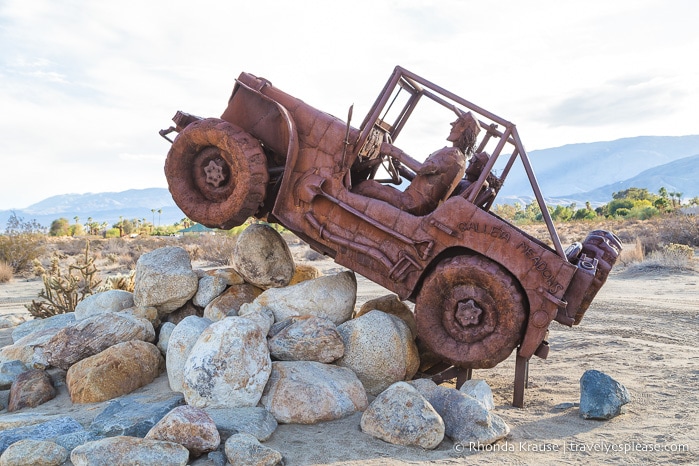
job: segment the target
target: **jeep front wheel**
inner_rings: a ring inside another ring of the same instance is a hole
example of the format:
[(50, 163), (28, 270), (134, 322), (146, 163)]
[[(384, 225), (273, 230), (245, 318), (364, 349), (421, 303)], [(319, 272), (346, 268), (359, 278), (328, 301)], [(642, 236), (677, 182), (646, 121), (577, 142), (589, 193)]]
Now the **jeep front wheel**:
[(165, 162), (165, 173), (172, 196), (175, 202), (189, 218), (208, 227), (226, 229), (240, 225), (257, 213), (264, 200), (269, 178), (265, 155), (259, 142), (237, 126), (217, 118), (208, 118), (191, 123), (181, 131), (174, 141)]
[(426, 279), (417, 297), (415, 309), (419, 338), (433, 352), (455, 366), (474, 369), (491, 368), (508, 357), (521, 341), (527, 316), (525, 298), (519, 284), (507, 270), (488, 258), (478, 255), (461, 255), (441, 261)]

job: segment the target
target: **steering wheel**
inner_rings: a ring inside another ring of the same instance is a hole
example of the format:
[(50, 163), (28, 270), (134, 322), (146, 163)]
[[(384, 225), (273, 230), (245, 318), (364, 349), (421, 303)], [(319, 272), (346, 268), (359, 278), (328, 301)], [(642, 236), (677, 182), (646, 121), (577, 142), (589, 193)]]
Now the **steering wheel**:
[(392, 157), (386, 155), (382, 157), (382, 165), (391, 177), (391, 183), (396, 184), (400, 184), (402, 181), (402, 179), (395, 164), (396, 160)]

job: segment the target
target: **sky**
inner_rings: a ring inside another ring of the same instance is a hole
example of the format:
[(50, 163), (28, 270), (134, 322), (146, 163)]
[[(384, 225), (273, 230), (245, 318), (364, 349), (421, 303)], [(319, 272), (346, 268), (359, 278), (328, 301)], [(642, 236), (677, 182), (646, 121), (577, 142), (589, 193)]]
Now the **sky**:
[(516, 124), (527, 151), (578, 143), (605, 141), (637, 136), (672, 136), (698, 134), (699, 84), (699, 2), (692, 0), (502, 0), (495, 2), (464, 0), (356, 0), (339, 2), (323, 0), (197, 0), (123, 0), (112, 2), (77, 0), (0, 0), (0, 210), (27, 207), (50, 196), (69, 193), (106, 192), (168, 186), (162, 169), (170, 144), (158, 135), (178, 109), (204, 117), (218, 117), (223, 112), (236, 77), (244, 71), (269, 79), (275, 86), (321, 110), (345, 119), (349, 106), (354, 104), (354, 126), (358, 126), (395, 66), (401, 66)]

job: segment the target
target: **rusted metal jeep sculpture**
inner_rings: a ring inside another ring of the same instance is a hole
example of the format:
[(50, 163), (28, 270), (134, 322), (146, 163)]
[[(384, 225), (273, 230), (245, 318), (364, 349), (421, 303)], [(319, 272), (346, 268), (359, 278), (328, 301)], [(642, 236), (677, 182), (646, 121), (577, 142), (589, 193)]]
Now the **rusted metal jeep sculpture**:
[[(570, 326), (578, 324), (612, 268), (621, 249), (620, 241), (610, 232), (594, 231), (583, 241), (563, 250), (515, 125), (400, 67), (396, 68), (359, 128), (350, 126), (352, 108), (346, 123), (274, 87), (269, 81), (244, 72), (239, 76), (222, 118), (201, 118), (179, 111), (173, 119), (177, 125), (159, 133), (164, 137), (173, 130), (178, 132), (165, 162), (165, 172), (174, 201), (190, 218), (207, 226), (227, 229), (241, 224), (252, 216), (281, 224), (307, 242), (313, 249), (334, 258), (336, 262), (396, 293), (402, 300), (414, 301), (419, 343), (433, 353), (439, 361), (423, 373), (439, 381), (454, 377), (462, 384), (473, 369), (492, 368), (517, 349), (513, 405), (522, 407), (529, 360), (533, 355), (545, 358), (548, 352), (547, 333), (551, 320)], [(438, 197), (428, 212), (408, 212), (389, 196), (379, 199), (358, 188), (371, 179), (374, 185), (417, 180), (434, 172), (400, 150), (384, 150), (397, 140), (417, 106), (424, 101), (453, 117), (470, 114), (474, 122), (473, 157), (464, 178), (464, 166), (451, 171), (453, 180), (426, 183)], [(550, 247), (488, 211), (517, 158), (523, 165), (551, 236)], [(501, 153), (509, 156), (500, 176), (494, 175), (493, 168)], [(388, 172), (390, 180), (377, 179)]]

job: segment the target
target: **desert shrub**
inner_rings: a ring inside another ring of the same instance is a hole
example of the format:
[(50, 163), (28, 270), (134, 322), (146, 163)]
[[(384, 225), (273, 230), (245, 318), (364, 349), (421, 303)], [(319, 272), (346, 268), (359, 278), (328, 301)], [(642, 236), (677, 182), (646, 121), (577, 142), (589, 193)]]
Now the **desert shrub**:
[(203, 235), (198, 237), (197, 241), (198, 249), (196, 252), (196, 259), (206, 261), (214, 264), (225, 265), (231, 265), (236, 242), (238, 238), (225, 235)]
[(642, 262), (632, 264), (627, 270), (634, 272), (655, 271), (660, 269), (664, 270), (681, 272), (686, 271), (695, 271), (696, 267), (693, 248), (685, 245), (673, 244), (668, 244), (662, 248), (653, 252)]
[(131, 270), (128, 274), (120, 274), (107, 278), (104, 285), (100, 289), (99, 291), (117, 290), (122, 290), (126, 291), (133, 292), (135, 287), (135, 270)]
[(658, 226), (660, 239), (667, 244), (674, 243), (679, 244), (683, 244), (695, 247), (699, 247), (699, 216), (694, 215), (672, 214), (668, 214)]
[(26, 221), (12, 213), (7, 222), (6, 230), (4, 235), (0, 235), (0, 261), (6, 263), (11, 267), (14, 274), (22, 273), (30, 269), (34, 260), (44, 254), (46, 242), (45, 229), (35, 221)]
[(624, 246), (618, 259), (619, 263), (625, 266), (634, 263), (642, 262), (645, 256), (644, 251), (643, 245), (640, 238), (636, 238), (633, 246), (628, 245), (624, 245)]
[(13, 270), (11, 266), (5, 262), (0, 262), (0, 283), (5, 283), (10, 281), (13, 277)]
[(32, 300), (31, 304), (25, 306), (32, 315), (37, 318), (44, 318), (63, 313), (73, 312), (78, 303), (88, 296), (96, 292), (101, 282), (98, 277), (97, 269), (94, 264), (94, 258), (90, 254), (90, 243), (86, 242), (84, 256), (78, 259), (75, 264), (69, 265), (65, 273), (61, 268), (58, 256), (53, 256), (49, 270), (45, 269), (38, 260), (33, 261), (42, 279), (45, 288), (40, 291), (38, 297), (44, 301)]

